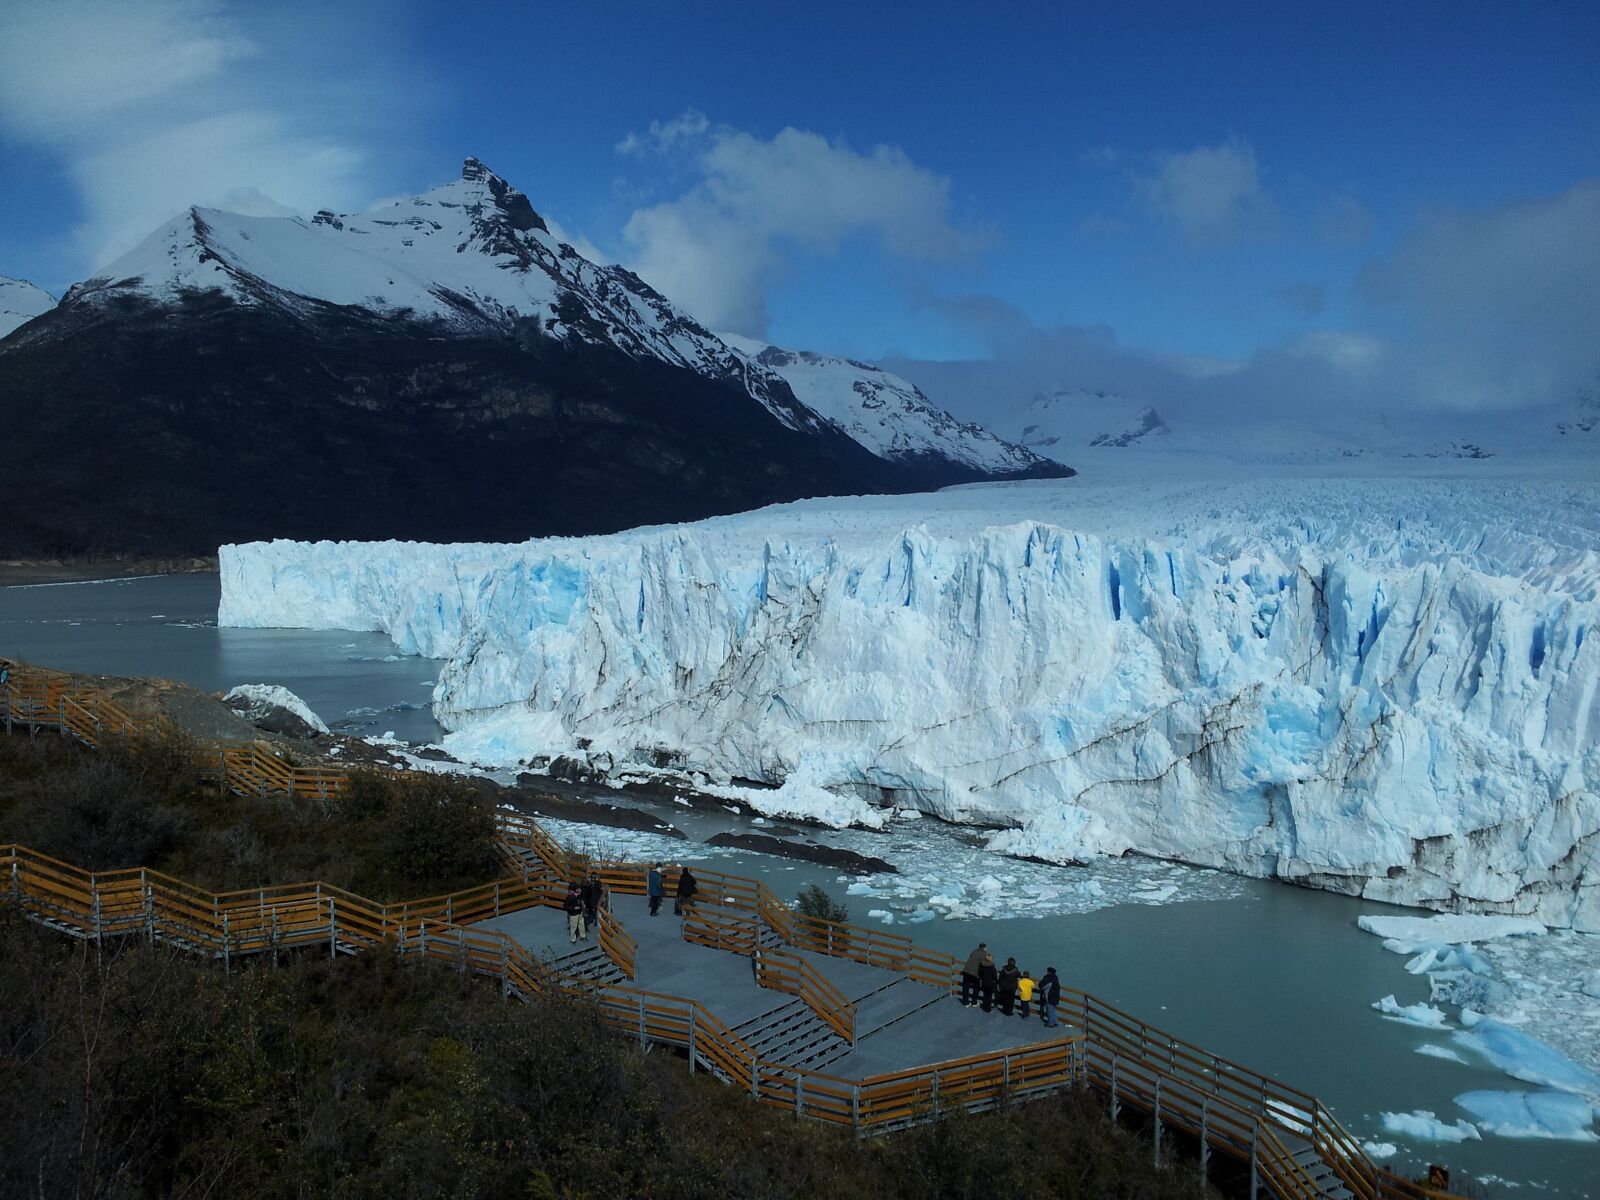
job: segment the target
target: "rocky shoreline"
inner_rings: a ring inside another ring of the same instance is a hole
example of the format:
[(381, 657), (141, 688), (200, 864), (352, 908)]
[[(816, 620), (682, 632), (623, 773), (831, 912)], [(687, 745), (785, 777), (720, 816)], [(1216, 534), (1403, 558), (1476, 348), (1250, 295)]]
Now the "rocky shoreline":
[(171, 574), (215, 574), (218, 570), (218, 561), (215, 555), (178, 557), (70, 557), (47, 559), (0, 559), (0, 587), (76, 583)]

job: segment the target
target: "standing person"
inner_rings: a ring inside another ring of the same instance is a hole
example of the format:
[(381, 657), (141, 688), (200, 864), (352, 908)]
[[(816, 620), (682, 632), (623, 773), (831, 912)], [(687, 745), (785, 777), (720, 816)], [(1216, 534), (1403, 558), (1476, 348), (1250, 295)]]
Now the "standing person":
[(665, 879), (661, 862), (657, 861), (650, 868), (647, 878), (647, 894), (649, 901), (649, 915), (653, 917), (658, 915), (665, 893)]
[(1060, 983), (1055, 967), (1048, 968), (1040, 984), (1040, 1004), (1042, 1021), (1046, 1027), (1055, 1027), (1057, 1023), (1056, 1008), (1060, 1001)]
[(569, 943), (574, 945), (578, 939), (587, 939), (587, 930), (585, 922), (585, 900), (583, 888), (579, 881), (574, 880), (569, 884), (563, 904), (563, 908), (568, 917)]
[(1026, 1020), (1030, 1015), (1030, 1005), (1036, 985), (1029, 972), (1024, 969), (1017, 983), (1017, 991), (1020, 1016)]
[(984, 948), (979, 965), (979, 976), (982, 1011), (986, 1013), (992, 1010), (996, 993), (997, 974), (993, 955)]
[(684, 866), (681, 871), (677, 885), (675, 901), (675, 915), (683, 916), (687, 905), (692, 905), (698, 889), (697, 881), (688, 867)]
[(604, 886), (597, 871), (591, 870), (583, 886), (582, 893), (587, 931), (596, 931), (598, 924), (598, 914), (602, 903)]
[(965, 1007), (973, 1007), (977, 1005), (979, 992), (979, 974), (981, 961), (986, 949), (986, 943), (981, 943), (970, 953), (962, 968), (960, 1002)]
[(1014, 958), (1008, 958), (1005, 966), (999, 971), (997, 982), (999, 1009), (1003, 1016), (1012, 1016), (1019, 978), (1021, 973), (1017, 966)]

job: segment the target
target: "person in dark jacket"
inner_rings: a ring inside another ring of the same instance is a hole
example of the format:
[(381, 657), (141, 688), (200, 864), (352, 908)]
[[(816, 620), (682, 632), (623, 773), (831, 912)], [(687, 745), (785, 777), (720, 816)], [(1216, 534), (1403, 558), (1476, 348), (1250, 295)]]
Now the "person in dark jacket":
[(579, 881), (573, 880), (569, 885), (562, 905), (568, 917), (569, 943), (573, 943), (588, 936), (585, 920), (585, 902), (583, 886)]
[(997, 974), (993, 955), (985, 949), (979, 963), (979, 976), (982, 1012), (992, 1012), (996, 992)]
[(677, 885), (675, 903), (675, 915), (683, 916), (686, 906), (693, 904), (698, 888), (698, 883), (689, 868), (685, 866), (681, 871)]
[(986, 951), (986, 943), (980, 943), (969, 955), (962, 968), (960, 1002), (965, 1007), (973, 1007), (977, 1005), (979, 992), (979, 971), (982, 958)]
[(997, 1001), (1000, 1012), (1007, 1017), (1014, 1015), (1014, 1002), (1021, 973), (1014, 958), (1008, 958), (1006, 965), (999, 971), (997, 979)]
[(582, 891), (586, 929), (586, 933), (595, 931), (598, 925), (598, 913), (602, 904), (604, 886), (597, 872), (592, 870), (584, 883)]
[(1060, 1001), (1060, 983), (1055, 967), (1048, 968), (1040, 983), (1039, 992), (1041, 1015), (1045, 1027), (1055, 1027), (1057, 1023), (1056, 1008)]
[(647, 878), (647, 894), (649, 901), (649, 916), (658, 915), (665, 893), (665, 880), (662, 863), (658, 861), (651, 866)]

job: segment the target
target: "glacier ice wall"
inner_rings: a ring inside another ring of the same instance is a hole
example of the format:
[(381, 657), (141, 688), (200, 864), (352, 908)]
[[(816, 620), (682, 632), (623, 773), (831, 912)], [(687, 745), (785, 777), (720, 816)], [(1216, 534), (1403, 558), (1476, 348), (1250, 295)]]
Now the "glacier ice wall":
[(933, 496), (807, 502), (699, 524), (510, 546), (262, 543), (222, 548), (222, 624), (386, 630), (401, 649), (448, 659), (435, 692), (435, 712), (447, 728), (478, 732), (486, 756), (582, 753), (601, 771), (669, 761), (713, 777), (778, 782), (798, 773), (837, 792), (1001, 827), (995, 848), (1061, 861), (1123, 848), (1400, 903), (1534, 916), (1545, 923), (1600, 931), (1600, 656), (1596, 495), (1584, 487), (1463, 491), (1447, 484), (1381, 488), (1356, 480), (1230, 488), (1063, 490), (1063, 485), (959, 489)]

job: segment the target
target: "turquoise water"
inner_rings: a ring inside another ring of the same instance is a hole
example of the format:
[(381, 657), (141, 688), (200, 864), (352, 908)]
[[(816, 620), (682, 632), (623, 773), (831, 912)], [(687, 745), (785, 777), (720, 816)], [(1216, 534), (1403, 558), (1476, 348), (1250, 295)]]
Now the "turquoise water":
[(63, 670), (116, 675), (149, 675), (173, 679), (212, 692), (247, 683), (276, 683), (291, 689), (335, 730), (369, 736), (390, 732), (407, 741), (434, 741), (442, 734), (428, 707), (438, 664), (430, 660), (398, 656), (384, 634), (337, 631), (218, 629), (215, 623), (221, 583), (216, 575), (175, 575), (84, 584), (64, 584), (0, 588), (0, 654)]

